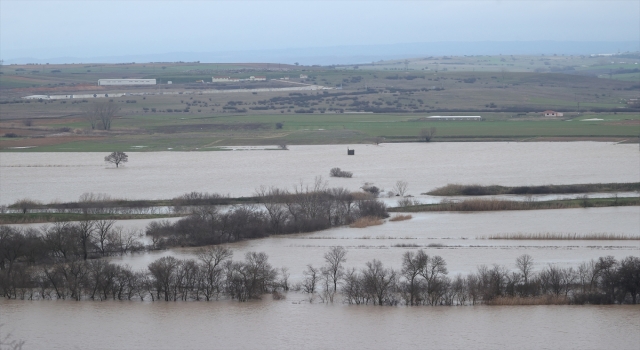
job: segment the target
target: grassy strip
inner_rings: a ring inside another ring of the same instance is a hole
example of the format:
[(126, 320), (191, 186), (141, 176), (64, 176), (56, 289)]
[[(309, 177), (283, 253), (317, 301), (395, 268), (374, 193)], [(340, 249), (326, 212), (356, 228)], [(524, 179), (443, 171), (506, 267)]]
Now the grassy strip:
[(566, 233), (558, 233), (549, 232), (545, 233), (506, 233), (489, 235), (489, 236), (478, 237), (478, 239), (503, 240), (640, 240), (640, 236), (632, 236), (623, 234), (607, 233), (594, 233), (588, 234)]
[(472, 185), (449, 184), (426, 193), (427, 195), (440, 196), (472, 196), (495, 195), (514, 194), (518, 195), (537, 194), (565, 194), (582, 193), (605, 192), (631, 192), (640, 190), (640, 182), (632, 183), (609, 183), (587, 184), (555, 185), (533, 186), (523, 186), (511, 187), (494, 185), (490, 186)]
[(396, 214), (396, 215), (390, 218), (389, 221), (401, 221), (408, 220), (412, 218), (412, 215), (409, 214), (405, 215), (400, 214)]
[(152, 219), (174, 217), (179, 216), (174, 214), (87, 214), (89, 215), (74, 213), (28, 213), (26, 214), (0, 214), (0, 225), (11, 224), (43, 223), (52, 222), (80, 221), (81, 220), (119, 220), (142, 219)]
[(553, 209), (579, 208), (594, 207), (627, 206), (636, 206), (640, 205), (640, 198), (580, 198), (582, 199), (560, 200), (533, 202), (525, 202), (491, 199), (470, 199), (459, 202), (452, 202), (436, 204), (427, 204), (403, 207), (392, 208), (388, 208), (388, 212), (425, 212), (448, 211), (490, 211), (513, 210), (530, 210)]
[(499, 306), (506, 306), (529, 305), (566, 305), (570, 304), (570, 300), (565, 296), (543, 295), (545, 296), (533, 297), (501, 297), (491, 300), (485, 302), (486, 305)]
[[(118, 199), (94, 202), (75, 202), (53, 203), (45, 204), (35, 201), (26, 204), (28, 209), (72, 209), (95, 208), (143, 208), (173, 206), (187, 206), (210, 205), (230, 205), (248, 203), (259, 203), (258, 197), (238, 197), (236, 198), (224, 197), (208, 199), (197, 199), (181, 200), (171, 199), (149, 200), (134, 200)], [(24, 203), (20, 201), (7, 206), (8, 208), (15, 209), (22, 209)]]
[(379, 218), (375, 217), (367, 216), (369, 217), (362, 217), (358, 219), (353, 223), (349, 226), (352, 228), (365, 228), (371, 226), (381, 225), (383, 224), (383, 220)]

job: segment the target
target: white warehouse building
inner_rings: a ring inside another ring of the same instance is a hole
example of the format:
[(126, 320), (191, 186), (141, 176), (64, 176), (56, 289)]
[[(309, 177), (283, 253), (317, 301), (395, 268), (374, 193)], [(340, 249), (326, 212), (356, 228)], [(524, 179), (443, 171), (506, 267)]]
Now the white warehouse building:
[(152, 85), (156, 85), (156, 79), (99, 79), (98, 81), (98, 85)]
[(466, 120), (478, 121), (482, 120), (482, 116), (430, 116), (425, 119), (434, 120), (459, 120), (457, 121)]

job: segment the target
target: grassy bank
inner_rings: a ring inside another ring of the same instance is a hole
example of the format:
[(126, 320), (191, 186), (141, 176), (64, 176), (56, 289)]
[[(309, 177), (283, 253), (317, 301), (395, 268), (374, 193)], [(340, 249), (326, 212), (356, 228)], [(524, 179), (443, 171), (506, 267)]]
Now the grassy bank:
[(564, 296), (546, 295), (535, 297), (501, 297), (494, 299), (486, 301), (485, 302), (486, 305), (497, 306), (509, 306), (532, 305), (566, 305), (570, 304), (570, 299)]
[(588, 234), (566, 233), (558, 233), (549, 232), (545, 233), (505, 233), (489, 235), (489, 236), (478, 237), (479, 239), (502, 240), (640, 240), (640, 236), (632, 236), (623, 234), (607, 233), (594, 233)]
[(629, 206), (636, 206), (640, 205), (640, 198), (582, 198), (578, 199), (545, 201), (535, 202), (526, 202), (502, 200), (490, 199), (471, 199), (458, 202), (452, 202), (436, 204), (429, 204), (392, 208), (387, 209), (390, 212), (425, 212), (448, 211), (491, 211), (514, 210), (530, 210), (553, 209), (581, 208), (594, 207)]
[(194, 193), (200, 197), (195, 198), (187, 197), (191, 194), (171, 199), (145, 200), (109, 199), (105, 200), (78, 202), (73, 202), (53, 203), (45, 204), (38, 201), (26, 200), (21, 200), (8, 206), (8, 208), (13, 209), (41, 210), (45, 209), (66, 210), (79, 210), (89, 208), (96, 208), (100, 209), (113, 208), (126, 208), (135, 209), (172, 206), (174, 207), (189, 206), (212, 205), (231, 205), (249, 203), (259, 203), (258, 198), (254, 197), (227, 197), (215, 195), (209, 196), (206, 194)]
[(15, 214), (0, 214), (0, 225), (11, 224), (47, 223), (48, 222), (62, 222), (86, 220), (120, 220), (143, 219), (153, 219), (175, 217), (180, 215), (172, 214), (87, 214), (89, 215), (74, 213), (37, 213)]
[(519, 186), (513, 187), (493, 185), (489, 186), (473, 185), (449, 184), (426, 193), (427, 195), (440, 196), (473, 196), (513, 194), (517, 195), (540, 194), (570, 194), (579, 193), (612, 192), (625, 192), (640, 191), (640, 182), (632, 183), (608, 183), (586, 184), (554, 185), (532, 186)]

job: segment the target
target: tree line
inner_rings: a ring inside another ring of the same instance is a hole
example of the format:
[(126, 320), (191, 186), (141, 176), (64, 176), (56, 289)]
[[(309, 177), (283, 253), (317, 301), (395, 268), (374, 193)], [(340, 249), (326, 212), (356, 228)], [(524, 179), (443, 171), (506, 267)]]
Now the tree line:
[(179, 211), (188, 215), (173, 224), (168, 221), (156, 221), (148, 224), (145, 234), (151, 238), (151, 245), (144, 245), (140, 240), (142, 232), (126, 230), (116, 226), (116, 220), (89, 220), (89, 214), (102, 211), (98, 209), (84, 208), (83, 213), (88, 215), (78, 222), (57, 222), (37, 228), (20, 228), (0, 225), (0, 269), (10, 271), (15, 263), (36, 264), (49, 264), (80, 259), (84, 260), (147, 250), (163, 249), (176, 246), (201, 246), (239, 241), (245, 239), (265, 237), (274, 234), (283, 234), (315, 231), (352, 223), (362, 217), (388, 218), (385, 205), (369, 194), (351, 192), (342, 188), (326, 188), (321, 181), (317, 181), (313, 187), (300, 186), (291, 191), (274, 188), (261, 188), (255, 199), (261, 204), (251, 203), (231, 206), (228, 210), (221, 210), (217, 204), (223, 197), (216, 195), (197, 193), (187, 194), (172, 202)]
[(245, 204), (233, 206), (227, 210), (222, 210), (216, 206), (194, 206), (189, 208), (190, 215), (173, 223), (166, 220), (153, 222), (146, 228), (146, 235), (150, 237), (154, 249), (178, 246), (199, 246), (232, 242), (247, 239), (264, 237), (272, 235), (319, 231), (337, 226), (348, 225), (363, 217), (385, 218), (389, 216), (385, 205), (367, 193), (355, 193), (343, 188), (326, 188), (320, 179), (311, 187), (297, 186), (292, 191), (276, 188), (261, 188), (255, 196), (260, 204)]
[(235, 261), (231, 250), (220, 245), (201, 248), (196, 251), (196, 259), (179, 259), (170, 256), (157, 259), (142, 271), (135, 271), (127, 265), (118, 265), (103, 259), (89, 260), (76, 259), (52, 264), (33, 265), (21, 264), (0, 270), (0, 289), (5, 298), (24, 299), (119, 300), (184, 301), (216, 300), (221, 297), (243, 301), (260, 298), (267, 293), (273, 293), (275, 299), (283, 298), (282, 292), (293, 290), (308, 294), (310, 301), (334, 302), (336, 295), (340, 295), (342, 302), (349, 304), (398, 305), (461, 305), (492, 304), (503, 299), (551, 298), (564, 304), (637, 304), (640, 291), (640, 258), (630, 256), (619, 261), (609, 256), (586, 262), (575, 268), (564, 268), (550, 264), (535, 273), (533, 266), (533, 258), (525, 254), (517, 259), (515, 272), (501, 265), (481, 266), (473, 273), (449, 277), (446, 261), (441, 256), (430, 256), (422, 250), (404, 252), (401, 269), (386, 268), (380, 260), (373, 259), (359, 269), (345, 267), (347, 252), (343, 247), (332, 247), (324, 254), (324, 266), (307, 265), (302, 282), (294, 284), (289, 283), (289, 268), (276, 269), (270, 264), (265, 253), (247, 252), (243, 260)]

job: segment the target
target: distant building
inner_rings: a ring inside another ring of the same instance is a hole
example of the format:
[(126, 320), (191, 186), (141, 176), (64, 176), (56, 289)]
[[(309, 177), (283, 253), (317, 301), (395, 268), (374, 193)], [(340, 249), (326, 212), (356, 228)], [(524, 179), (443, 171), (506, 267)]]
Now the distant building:
[(102, 86), (111, 85), (156, 85), (156, 79), (98, 79), (98, 85)]
[(300, 74), (300, 79), (307, 79), (308, 77), (308, 76), (304, 74)]
[(456, 120), (460, 121), (464, 120), (469, 121), (481, 121), (483, 117), (479, 116), (430, 116), (425, 119), (430, 120)]
[(562, 117), (563, 115), (563, 113), (550, 110), (547, 110), (543, 112), (543, 115), (546, 117)]
[(228, 76), (215, 76), (213, 77), (212, 78), (212, 82), (227, 82), (238, 81), (240, 80), (236, 78), (232, 78)]
[(243, 79), (225, 76), (216, 76), (212, 77), (212, 82), (231, 82), (252, 81), (265, 81), (267, 80), (265, 76), (251, 76), (248, 78)]

